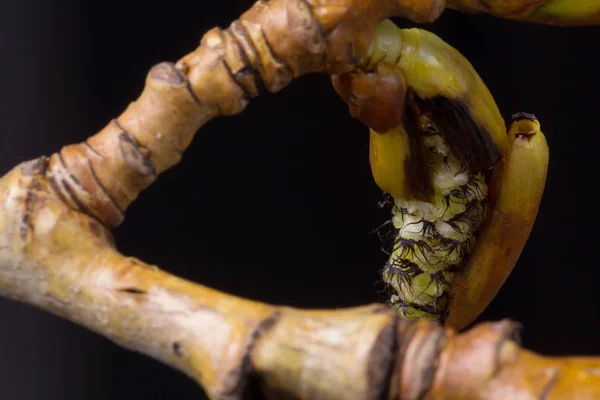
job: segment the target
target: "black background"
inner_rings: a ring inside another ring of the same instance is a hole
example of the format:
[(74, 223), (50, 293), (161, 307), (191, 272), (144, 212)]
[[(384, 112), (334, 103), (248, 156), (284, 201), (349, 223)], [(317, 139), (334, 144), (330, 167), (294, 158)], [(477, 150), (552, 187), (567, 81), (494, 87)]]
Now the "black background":
[[(191, 280), (246, 297), (301, 307), (341, 307), (381, 301), (378, 271), (384, 260), (377, 238), (369, 232), (387, 216), (375, 207), (382, 195), (372, 181), (368, 165), (368, 136), (364, 127), (350, 118), (345, 105), (336, 97), (326, 76), (309, 76), (296, 81), (280, 93), (255, 99), (242, 115), (212, 121), (202, 128), (179, 166), (165, 173), (129, 210), (126, 221), (117, 233), (119, 249)], [(536, 226), (516, 269), (479, 321), (509, 317), (524, 323), (523, 341), (528, 348), (547, 354), (600, 354), (598, 298), (598, 206), (597, 185), (600, 94), (600, 28), (554, 28), (448, 12), (433, 25), (427, 26), (468, 57), (489, 87), (505, 117), (517, 111), (534, 112), (539, 118), (552, 150), (549, 180)], [(158, 61), (174, 60), (196, 47), (204, 31), (216, 25), (224, 27), (250, 5), (252, 1), (205, 1), (173, 0), (159, 4), (146, 1), (59, 2), (23, 0), (3, 3), (0, 18), (0, 175), (24, 160), (58, 151), (63, 144), (81, 141), (119, 114), (141, 91), (147, 70)], [(191, 380), (146, 357), (126, 351), (95, 334), (28, 306), (0, 300), (0, 397), (4, 400), (199, 399), (203, 393)]]

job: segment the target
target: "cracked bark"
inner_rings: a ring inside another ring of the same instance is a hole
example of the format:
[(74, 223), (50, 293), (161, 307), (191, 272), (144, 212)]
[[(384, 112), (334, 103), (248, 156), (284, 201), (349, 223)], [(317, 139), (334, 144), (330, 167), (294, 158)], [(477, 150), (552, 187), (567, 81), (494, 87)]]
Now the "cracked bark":
[(378, 399), (521, 399), (596, 398), (600, 396), (600, 358), (544, 358), (521, 349), (514, 340), (515, 325), (507, 321), (482, 325), (462, 334), (428, 323), (402, 320), (380, 304), (341, 310), (303, 310), (275, 306), (239, 298), (175, 277), (141, 261), (118, 253), (110, 231), (121, 223), (128, 205), (165, 170), (177, 164), (198, 129), (211, 118), (242, 112), (249, 100), (264, 91), (277, 92), (295, 78), (313, 72), (337, 74), (351, 70), (370, 42), (372, 29), (381, 18), (398, 14), (416, 21), (432, 21), (442, 12), (443, 1), (325, 0), (274, 0), (257, 3), (226, 30), (213, 29), (205, 35), (199, 48), (176, 63), (161, 63), (150, 70), (142, 96), (98, 133), (80, 144), (66, 146), (58, 153), (21, 164), (0, 179), (0, 295), (38, 307), (78, 323), (127, 348), (147, 354), (187, 374), (201, 384), (213, 399), (276, 398), (340, 399), (351, 398)]

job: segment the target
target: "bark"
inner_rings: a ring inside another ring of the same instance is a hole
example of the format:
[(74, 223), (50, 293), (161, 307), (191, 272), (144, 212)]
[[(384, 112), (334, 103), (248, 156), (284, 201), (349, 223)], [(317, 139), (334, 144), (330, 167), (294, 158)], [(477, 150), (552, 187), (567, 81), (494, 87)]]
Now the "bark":
[(141, 261), (118, 253), (110, 231), (121, 223), (128, 205), (165, 170), (175, 165), (199, 128), (212, 117), (241, 113), (249, 100), (264, 91), (276, 92), (299, 76), (312, 72), (339, 73), (352, 69), (369, 44), (374, 25), (382, 18), (398, 14), (416, 21), (432, 21), (443, 11), (442, 1), (332, 0), (274, 0), (257, 3), (227, 30), (213, 29), (204, 36), (200, 47), (174, 64), (161, 63), (150, 70), (143, 93), (124, 113), (87, 141), (65, 147), (58, 153), (20, 164), (0, 180), (0, 295), (38, 307), (75, 322), (105, 336), (121, 346), (147, 354), (183, 372), (199, 382), (213, 399), (242, 399), (258, 395), (270, 398), (344, 399), (348, 398), (465, 399), (595, 398), (600, 396), (600, 358), (545, 358), (523, 350), (512, 340), (516, 326), (508, 321), (481, 325), (462, 335), (429, 323), (402, 320), (380, 304), (351, 309), (308, 311), (269, 305), (235, 297), (176, 277)]

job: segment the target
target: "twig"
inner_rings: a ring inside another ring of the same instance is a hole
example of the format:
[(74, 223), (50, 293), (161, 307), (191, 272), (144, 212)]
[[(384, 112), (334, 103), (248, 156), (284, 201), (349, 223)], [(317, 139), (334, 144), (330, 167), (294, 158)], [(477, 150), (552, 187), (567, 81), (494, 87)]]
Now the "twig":
[(547, 359), (522, 350), (511, 340), (515, 327), (510, 321), (481, 325), (461, 335), (432, 324), (401, 320), (391, 311), (379, 305), (335, 311), (306, 311), (268, 305), (231, 296), (176, 277), (116, 251), (110, 230), (119, 225), (129, 204), (165, 170), (175, 165), (199, 128), (212, 117), (241, 113), (249, 100), (264, 90), (277, 92), (295, 78), (310, 72), (337, 73), (349, 70), (366, 49), (375, 23), (385, 16), (400, 15), (419, 21), (434, 20), (443, 9), (442, 1), (332, 0), (274, 0), (257, 3), (226, 30), (213, 29), (206, 34), (199, 48), (175, 64), (161, 63), (150, 71), (143, 94), (122, 115), (84, 143), (64, 147), (58, 154), (23, 163), (0, 179), (0, 295), (38, 307), (78, 323), (127, 348), (140, 351), (186, 373), (202, 385), (213, 399), (244, 399), (258, 393), (268, 398), (345, 399), (424, 398), (466, 399), (595, 398), (600, 397), (600, 359)]

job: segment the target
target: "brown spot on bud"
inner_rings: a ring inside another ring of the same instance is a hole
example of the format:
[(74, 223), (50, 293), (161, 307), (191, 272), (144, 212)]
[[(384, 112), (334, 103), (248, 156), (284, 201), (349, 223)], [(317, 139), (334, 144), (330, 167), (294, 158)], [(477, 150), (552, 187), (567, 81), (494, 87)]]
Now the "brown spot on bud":
[(511, 123), (516, 122), (522, 120), (538, 121), (535, 115), (530, 113), (521, 112), (517, 113), (516, 113), (511, 116)]
[(520, 112), (512, 115), (511, 119), (510, 130), (513, 131), (516, 139), (530, 141), (536, 134), (539, 130), (539, 122), (534, 114)]
[(404, 77), (400, 70), (390, 65), (381, 63), (377, 66), (377, 70), (372, 72), (355, 71), (339, 75), (334, 75), (332, 79), (335, 89), (342, 99), (348, 103), (350, 114), (377, 132), (384, 133), (401, 124), (402, 120), (405, 99), (406, 87)]

